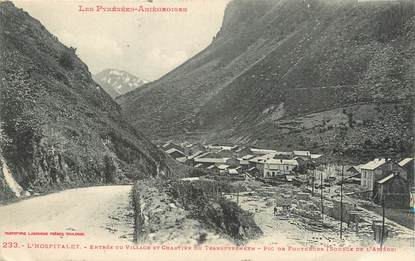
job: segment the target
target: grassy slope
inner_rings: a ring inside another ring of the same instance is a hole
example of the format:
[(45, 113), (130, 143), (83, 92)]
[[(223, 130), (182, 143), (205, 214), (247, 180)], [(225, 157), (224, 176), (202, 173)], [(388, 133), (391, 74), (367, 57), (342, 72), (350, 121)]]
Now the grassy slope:
[[(209, 47), (161, 79), (139, 90), (120, 97), (118, 101), (130, 116), (139, 110), (142, 116), (130, 118), (137, 126), (148, 123), (145, 132), (168, 137), (197, 128), (221, 134), (220, 130), (234, 130), (219, 136), (238, 138), (248, 136), (245, 140), (259, 144), (264, 144), (257, 132), (263, 133), (262, 139), (271, 138), (265, 142), (277, 144), (284, 143), (285, 135), (277, 129), (267, 127), (278, 125), (278, 119), (294, 120), (307, 114), (362, 104), (372, 104), (382, 110), (388, 110), (386, 103), (399, 107), (390, 118), (376, 116), (380, 126), (390, 121), (394, 124), (404, 123), (410, 129), (402, 130), (398, 124), (386, 136), (400, 137), (397, 143), (405, 142), (404, 147), (411, 148), (411, 98), (413, 94), (414, 28), (414, 3), (410, 1), (400, 3), (369, 3), (354, 5), (354, 1), (297, 0), (257, 1), (231, 1), (226, 11), (222, 28)], [(358, 128), (350, 128), (345, 135), (355, 136), (367, 132), (376, 132), (377, 128), (362, 125)], [(271, 120), (268, 114), (275, 114), (278, 107), (282, 111), (278, 117)], [(308, 133), (297, 132), (289, 134), (299, 139)], [(344, 142), (342, 136), (330, 146), (339, 146)], [(312, 146), (305, 136), (304, 149)], [(376, 136), (371, 142), (377, 142), (381, 138)], [(400, 146), (393, 145), (393, 150), (400, 150)], [(327, 131), (324, 139), (333, 134)], [(351, 109), (350, 114), (360, 113)], [(347, 143), (356, 143), (351, 138)], [(316, 146), (326, 146), (324, 142)]]

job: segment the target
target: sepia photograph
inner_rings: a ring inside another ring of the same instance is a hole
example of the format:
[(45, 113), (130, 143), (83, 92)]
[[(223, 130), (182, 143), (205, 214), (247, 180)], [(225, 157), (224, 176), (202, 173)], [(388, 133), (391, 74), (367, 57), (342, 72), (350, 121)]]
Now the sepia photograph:
[(10, 0), (0, 0), (0, 261), (175, 260), (220, 261), (307, 260), (392, 261), (415, 260), (414, 98), (415, 94), (415, 0)]

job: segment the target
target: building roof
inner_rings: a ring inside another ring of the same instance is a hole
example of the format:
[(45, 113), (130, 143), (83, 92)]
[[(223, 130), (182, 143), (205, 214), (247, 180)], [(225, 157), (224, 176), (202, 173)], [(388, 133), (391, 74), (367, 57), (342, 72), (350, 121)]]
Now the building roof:
[(173, 140), (170, 140), (161, 146), (164, 148), (165, 148), (171, 145), (179, 147), (181, 147), (181, 146), (173, 142)]
[(185, 141), (179, 144), (184, 147), (190, 145), (191, 145), (193, 144), (187, 141)]
[(228, 172), (229, 170), (229, 174), (238, 174), (238, 173), (237, 169), (229, 169)]
[(303, 156), (295, 156), (297, 157), (293, 157), (293, 159), (299, 161), (304, 161), (302, 162), (307, 161), (301, 157), (305, 157)]
[(218, 154), (223, 153), (234, 153), (230, 150), (222, 149), (217, 152)]
[(382, 159), (377, 158), (361, 166), (361, 169), (369, 170), (373, 170), (376, 169), (386, 163), (386, 160), (384, 158)]
[(348, 176), (344, 178), (355, 180), (361, 180), (361, 173), (357, 173), (353, 174), (349, 176)]
[(292, 152), (277, 151), (274, 153), (272, 153), (276, 156), (291, 156), (292, 154)]
[(220, 151), (221, 147), (222, 146), (216, 145), (207, 145), (207, 148), (210, 149), (219, 149)]
[(259, 156), (252, 158), (248, 160), (249, 162), (258, 163), (265, 163), (266, 159), (267, 159), (266, 156), (267, 155), (262, 155), (264, 156)]
[(376, 182), (380, 184), (383, 184), (389, 181), (395, 177), (396, 177), (396, 175), (392, 173), (392, 174), (389, 175), (384, 178), (377, 181)]
[(218, 152), (205, 152), (197, 156), (199, 158), (223, 158), (223, 154), (222, 156), (219, 150)]
[(293, 154), (297, 156), (311, 156), (311, 155), (310, 151), (293, 151)]
[(277, 152), (276, 150), (264, 149), (255, 148), (251, 148), (252, 153), (258, 155), (263, 155), (272, 153), (276, 153)]
[(242, 151), (246, 149), (250, 149), (249, 150), (251, 149), (247, 147), (240, 147), (234, 151), (237, 152), (237, 153)]
[(265, 155), (255, 157), (248, 160), (249, 162), (260, 163), (265, 163), (274, 158), (275, 154), (274, 153), (270, 153)]
[(161, 146), (163, 147), (167, 147), (169, 145), (171, 145), (169, 144), (173, 142), (173, 140), (170, 140), (168, 141)]
[(318, 154), (312, 154), (310, 155), (312, 159), (317, 159), (323, 156), (324, 155)]
[(399, 166), (403, 167), (412, 161), (413, 161), (413, 158), (406, 158), (402, 160), (398, 163), (399, 165)]
[(187, 159), (186, 157), (178, 157), (180, 158), (176, 158), (176, 160), (182, 163), (185, 163)]
[(271, 160), (267, 160), (266, 163), (272, 165), (287, 165), (298, 166), (298, 164), (297, 160), (287, 159), (269, 159)]
[(230, 158), (207, 158), (195, 157), (194, 160), (195, 162), (202, 163), (226, 163), (226, 161)]
[(196, 144), (192, 144), (192, 148), (197, 147), (201, 148), (206, 149), (206, 145), (205, 147), (204, 145), (199, 143), (194, 143)]
[(232, 146), (216, 145), (208, 145), (207, 147), (211, 149), (229, 150), (233, 150), (234, 149), (238, 147), (236, 146)]
[(225, 170), (229, 168), (229, 165), (223, 164), (216, 166), (219, 168), (217, 169), (224, 170)]
[(203, 154), (203, 151), (198, 151), (189, 156), (188, 157), (189, 160), (193, 159), (202, 154)]
[(198, 155), (197, 157), (200, 158), (202, 158), (208, 155), (209, 154), (211, 153), (209, 152), (203, 152), (203, 153)]
[(356, 170), (358, 173), (361, 173), (361, 167), (365, 164), (361, 164), (359, 165), (351, 166), (345, 171), (350, 171), (352, 169)]
[(200, 177), (186, 177), (188, 178), (183, 178), (180, 180), (185, 181), (195, 181), (200, 180)]
[(167, 154), (173, 154), (171, 153), (177, 152), (181, 154), (182, 155), (186, 155), (184, 153), (174, 148), (172, 148), (166, 151)]
[(251, 159), (255, 157), (255, 155), (247, 154), (249, 155), (246, 155), (240, 158), (243, 160), (247, 160)]

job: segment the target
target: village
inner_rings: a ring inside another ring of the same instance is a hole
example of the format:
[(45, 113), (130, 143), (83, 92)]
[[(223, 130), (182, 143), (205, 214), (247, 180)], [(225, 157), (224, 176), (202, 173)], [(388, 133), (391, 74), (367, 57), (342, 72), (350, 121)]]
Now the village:
[[(413, 240), (414, 224), (411, 193), (414, 189), (414, 158), (405, 158), (397, 160), (389, 158), (376, 158), (370, 161), (355, 165), (330, 159), (324, 155), (306, 151), (282, 151), (233, 145), (207, 144), (168, 141), (160, 146), (169, 156), (181, 163), (194, 168), (198, 174), (186, 180), (211, 179), (227, 182), (242, 189), (236, 193), (228, 193), (224, 196), (234, 201), (244, 209), (254, 213), (258, 224), (271, 240), (285, 235), (284, 242), (293, 236), (288, 235), (294, 231), (307, 236), (308, 240), (298, 238), (297, 243), (302, 240), (308, 245), (318, 232), (334, 245), (343, 245), (346, 239), (350, 245), (370, 246), (375, 245), (386, 246), (410, 245)], [(321, 237), (317, 237), (316, 245), (321, 244)]]

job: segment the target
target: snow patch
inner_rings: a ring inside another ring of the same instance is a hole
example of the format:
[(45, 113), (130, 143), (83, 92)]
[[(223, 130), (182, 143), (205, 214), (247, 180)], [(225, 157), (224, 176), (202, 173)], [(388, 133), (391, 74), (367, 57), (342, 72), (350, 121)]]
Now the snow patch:
[(115, 75), (119, 75), (122, 74), (118, 71), (113, 70), (108, 73), (110, 74)]

